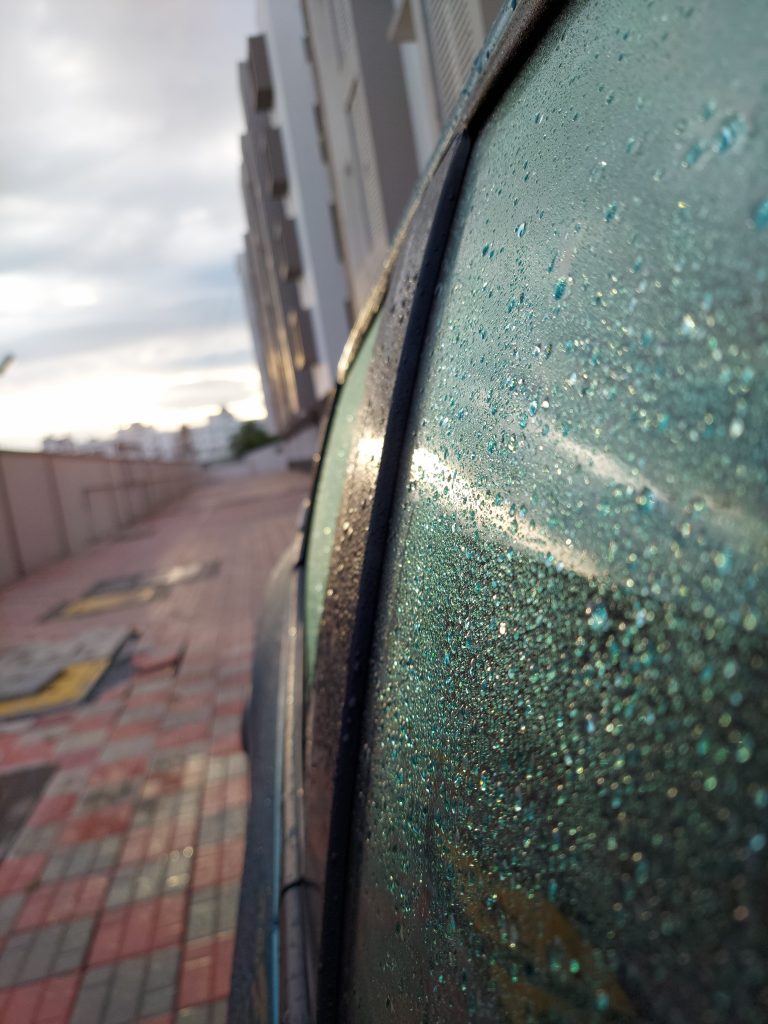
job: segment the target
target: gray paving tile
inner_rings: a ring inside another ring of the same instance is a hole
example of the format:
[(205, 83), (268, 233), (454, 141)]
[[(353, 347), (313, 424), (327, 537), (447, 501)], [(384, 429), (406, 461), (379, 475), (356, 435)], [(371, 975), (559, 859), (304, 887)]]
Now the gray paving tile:
[(107, 896), (106, 905), (111, 908), (140, 900), (154, 898), (167, 893), (181, 891), (189, 885), (191, 876), (190, 860), (179, 851), (174, 850), (169, 854), (151, 861), (135, 864), (123, 865), (117, 870)]
[(163, 988), (174, 981), (179, 965), (179, 950), (175, 947), (154, 951), (149, 959), (146, 987), (150, 991)]
[(146, 973), (146, 957), (125, 959), (117, 963), (113, 977), (102, 1024), (130, 1024), (138, 1015), (143, 992), (143, 986)]
[(59, 924), (15, 934), (10, 937), (0, 960), (0, 987), (29, 982), (42, 978), (74, 970), (80, 967), (85, 956), (93, 927), (93, 918), (88, 918), (66, 924)]
[(152, 753), (155, 743), (155, 737), (149, 736), (132, 737), (124, 740), (111, 741), (102, 752), (99, 760), (103, 763), (111, 763)]
[(219, 1000), (210, 1005), (210, 1020), (209, 1024), (227, 1024), (228, 1007), (227, 1000)]
[(0, 958), (0, 987), (7, 987), (14, 984), (25, 960), (28, 943), (28, 936), (24, 934), (19, 936), (11, 936)]
[(174, 948), (156, 951), (148, 955), (128, 958), (115, 963), (89, 969), (85, 974), (70, 1024), (132, 1024), (137, 1020), (173, 1011), (179, 962), (179, 951)]
[(209, 1009), (209, 1004), (198, 1006), (188, 1007), (179, 1011), (176, 1018), (177, 1024), (210, 1024)]
[(104, 785), (91, 785), (81, 802), (80, 812), (90, 812), (109, 807), (134, 799), (140, 784), (140, 780), (135, 778), (128, 778)]
[(189, 941), (233, 930), (236, 924), (239, 898), (239, 883), (234, 882), (221, 887), (214, 885), (193, 891), (189, 905), (187, 929), (187, 940)]
[(84, 732), (71, 732), (59, 742), (58, 750), (60, 754), (64, 753), (66, 754), (77, 753), (86, 750), (102, 747), (106, 741), (110, 732), (106, 729), (96, 729)]
[(140, 1014), (142, 1018), (146, 1018), (170, 1012), (173, 1008), (175, 996), (175, 984), (171, 984), (151, 991), (144, 992), (140, 1007)]
[(13, 893), (0, 898), (0, 938), (4, 938), (10, 932), (13, 922), (25, 900), (27, 894), (23, 893)]
[(85, 790), (92, 770), (90, 766), (79, 766), (75, 767), (60, 769), (56, 774), (46, 790), (46, 796), (73, 793), (81, 793)]
[(56, 849), (47, 864), (42, 877), (44, 883), (108, 870), (116, 864), (119, 856), (122, 840), (120, 836), (111, 836), (101, 840), (89, 840), (82, 843)]
[(210, 815), (206, 815), (201, 818), (198, 839), (199, 845), (208, 845), (221, 843), (226, 839), (239, 837), (245, 835), (247, 823), (247, 807), (243, 806), (222, 809)]
[(90, 985), (84, 983), (79, 992), (70, 1020), (69, 1024), (95, 1024), (102, 1021), (109, 993), (106, 984), (98, 985)]
[(138, 722), (152, 721), (162, 717), (165, 713), (166, 709), (164, 705), (158, 704), (147, 704), (127, 709), (120, 717), (118, 725), (123, 725), (134, 724)]
[(178, 792), (143, 798), (138, 805), (132, 820), (132, 827), (142, 827), (154, 824), (158, 822), (170, 819), (179, 820), (193, 820), (197, 818), (203, 791), (199, 788), (182, 789)]
[(13, 856), (22, 856), (34, 853), (47, 853), (55, 848), (57, 838), (63, 827), (63, 822), (53, 822), (45, 825), (27, 828), (19, 836), (13, 846)]

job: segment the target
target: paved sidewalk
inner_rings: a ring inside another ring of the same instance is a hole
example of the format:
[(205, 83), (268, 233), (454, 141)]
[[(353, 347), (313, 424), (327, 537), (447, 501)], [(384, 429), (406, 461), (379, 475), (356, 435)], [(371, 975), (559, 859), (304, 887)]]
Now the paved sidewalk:
[[(14, 785), (9, 773), (39, 765), (55, 769), (0, 868), (0, 1023), (5, 1024), (171, 1024), (212, 1024), (225, 1020), (249, 792), (246, 759), (240, 752), (240, 713), (249, 688), (253, 638), (270, 570), (294, 532), (299, 503), (308, 491), (308, 476), (295, 473), (207, 484), (177, 505), (135, 527), (121, 539), (45, 569), (0, 592), (0, 648), (69, 638), (95, 626), (136, 628), (142, 646), (160, 654), (186, 647), (177, 675), (172, 668), (137, 672), (72, 710), (0, 723), (0, 788)], [(98, 582), (120, 576), (157, 573), (179, 564), (219, 562), (218, 573), (194, 582), (181, 583), (150, 603), (75, 619), (44, 618), (51, 610), (84, 594)]]

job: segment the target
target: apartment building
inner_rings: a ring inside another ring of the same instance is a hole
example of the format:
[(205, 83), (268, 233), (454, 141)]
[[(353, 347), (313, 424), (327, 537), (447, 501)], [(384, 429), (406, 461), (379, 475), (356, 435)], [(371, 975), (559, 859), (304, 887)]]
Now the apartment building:
[(442, 129), (460, 95), (471, 69), (473, 60), (481, 49), (493, 21), (504, 4), (502, 0), (394, 0), (392, 14), (388, 29), (388, 40), (399, 46), (405, 77), (409, 108), (414, 130), (419, 168), (424, 168), (439, 138)]
[(360, 310), (372, 288), (419, 173), (425, 168), (491, 25), (502, 4), (500, 0), (302, 0), (321, 111), (320, 124), (334, 188), (340, 240), (354, 313)]
[(242, 185), (248, 225), (244, 252), (238, 259), (271, 428), (281, 434), (313, 413), (333, 385), (336, 366), (349, 329), (349, 312), (344, 271), (335, 233), (328, 174), (322, 160), (315, 113), (314, 86), (306, 52), (301, 7), (278, 0), (263, 0), (258, 7), (259, 23), (265, 31), (249, 40), (248, 59), (240, 65), (240, 83), (247, 129), (242, 139)]
[(351, 303), (355, 314), (363, 306), (378, 274), (418, 174), (415, 145), (399, 48), (387, 39), (392, 13), (391, 3), (379, 0), (304, 0), (304, 11), (320, 106), (319, 121), (334, 189), (339, 238), (345, 262)]
[(239, 265), (272, 429), (280, 433), (307, 415), (330, 387), (351, 320), (362, 309), (376, 280), (419, 173), (424, 169), (503, 0), (301, 0), (267, 0), (256, 0), (260, 35), (250, 40), (248, 60), (239, 68), (248, 128), (243, 140), (243, 187), (249, 227)]

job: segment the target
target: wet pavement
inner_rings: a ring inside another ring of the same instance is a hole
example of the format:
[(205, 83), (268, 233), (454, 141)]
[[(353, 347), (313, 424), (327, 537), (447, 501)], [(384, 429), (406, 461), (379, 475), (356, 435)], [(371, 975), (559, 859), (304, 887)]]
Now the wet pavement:
[[(294, 532), (299, 505), (309, 486), (306, 474), (288, 473), (211, 483), (114, 541), (49, 567), (0, 592), (0, 653), (46, 644), (59, 649), (96, 629), (133, 631), (131, 644), (81, 704), (0, 723), (0, 1022), (10, 1024), (172, 1024), (211, 1024), (225, 1020), (249, 796), (246, 758), (240, 751), (240, 714), (249, 690), (253, 639), (270, 571)], [(141, 582), (162, 580), (149, 599)], [(80, 599), (106, 592), (107, 602)], [(77, 610), (71, 615), (51, 614), (69, 606)], [(143, 598), (125, 599), (131, 588)], [(197, 575), (186, 570), (205, 565)]]

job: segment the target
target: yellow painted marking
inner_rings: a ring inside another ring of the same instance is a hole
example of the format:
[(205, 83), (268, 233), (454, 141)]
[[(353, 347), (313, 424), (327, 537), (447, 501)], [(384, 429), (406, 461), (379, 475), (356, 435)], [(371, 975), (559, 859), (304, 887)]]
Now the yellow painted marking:
[(145, 603), (152, 600), (156, 595), (156, 587), (147, 586), (124, 592), (97, 594), (81, 598), (73, 601), (64, 606), (58, 614), (68, 618), (115, 610), (125, 607)]
[(49, 684), (39, 692), (28, 697), (16, 698), (0, 702), (0, 719), (43, 711), (78, 702), (83, 699), (98, 681), (110, 664), (110, 659), (104, 658), (74, 663), (68, 666)]

